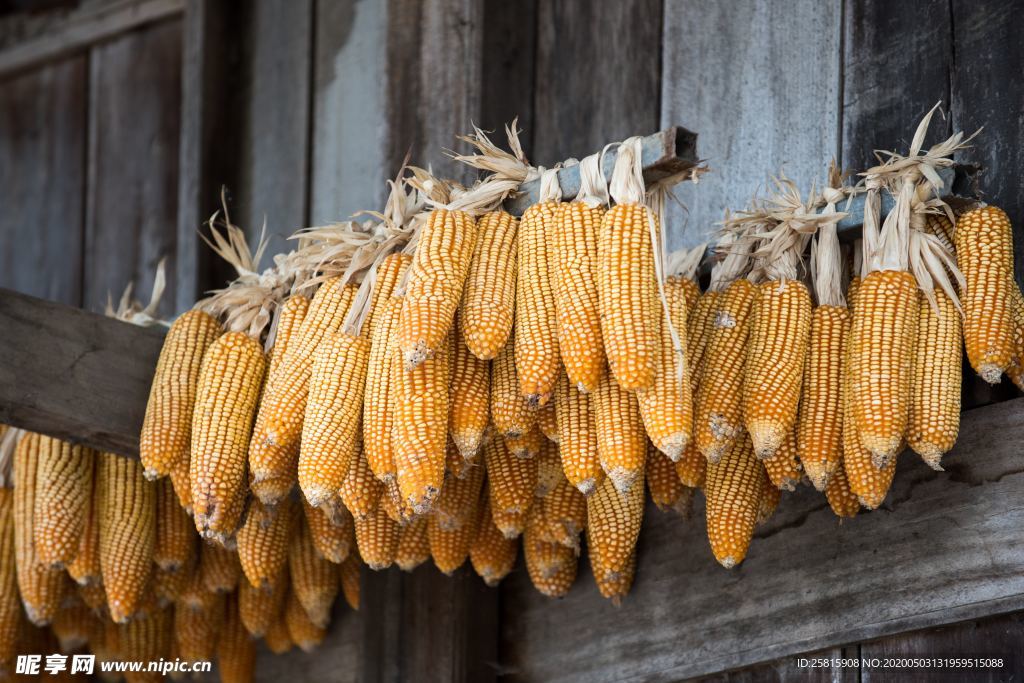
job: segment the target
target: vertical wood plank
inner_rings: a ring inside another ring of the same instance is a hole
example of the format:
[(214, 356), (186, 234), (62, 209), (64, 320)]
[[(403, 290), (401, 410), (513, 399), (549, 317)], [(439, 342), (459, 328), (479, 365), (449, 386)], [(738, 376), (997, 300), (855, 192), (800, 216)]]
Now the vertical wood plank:
[(486, 130), (503, 131), (503, 126), (518, 116), (518, 125), (524, 131), (520, 138), (526, 150), (532, 150), (532, 137), (535, 131), (533, 111), (536, 62), (536, 45), (538, 0), (521, 0), (517, 2), (485, 2), (484, 9), (481, 111), (479, 125)]
[[(167, 257), (168, 287), (174, 292), (181, 92), (182, 24), (178, 18), (135, 31), (93, 48), (90, 60), (90, 103), (85, 256), (84, 307), (100, 311), (109, 293), (116, 298), (131, 280), (139, 291), (148, 293), (158, 261)], [(168, 297), (159, 310), (169, 315), (176, 305)]]
[(675, 192), (690, 211), (671, 210), (668, 223), (670, 249), (698, 244), (710, 238), (726, 209), (742, 209), (756, 190), (764, 187), (768, 174), (782, 170), (804, 188), (814, 179), (823, 180), (829, 159), (837, 154), (840, 96), (840, 48), (841, 0), (796, 0), (782, 4), (761, 0), (745, 3), (707, 3), (696, 0), (666, 0), (663, 63), (662, 125), (681, 124), (699, 133), (698, 152), (713, 169), (697, 185), (685, 184)]
[(87, 59), (82, 55), (0, 82), (0, 184), (4, 205), (0, 213), (0, 286), (71, 305), (81, 305), (82, 256), (87, 96)]

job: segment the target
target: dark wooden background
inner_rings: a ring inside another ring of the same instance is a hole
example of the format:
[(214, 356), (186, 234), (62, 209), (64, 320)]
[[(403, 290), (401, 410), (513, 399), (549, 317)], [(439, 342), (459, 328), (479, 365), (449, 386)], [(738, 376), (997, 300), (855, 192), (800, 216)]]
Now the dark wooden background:
[[(947, 115), (936, 131), (985, 129), (963, 160), (982, 164), (985, 198), (1007, 209), (1018, 228), (1024, 224), (1024, 30), (1024, 0), (759, 0), (709, 3), (696, 0), (287, 0), (91, 0), (31, 14), (32, 2), (14, 2), (0, 18), (0, 285), (97, 311), (131, 279), (147, 295), (157, 261), (167, 257), (170, 271), (164, 314), (185, 310), (202, 290), (221, 284), (226, 273), (205, 255), (195, 234), (200, 221), (214, 211), (219, 187), (228, 186), (235, 220), (256, 234), (264, 220), (279, 251), (292, 230), (382, 205), (385, 184), (407, 152), (442, 173), (465, 177), (442, 153), (472, 121), (493, 130), (518, 115), (528, 156), (540, 165), (591, 152), (607, 142), (678, 123), (700, 133), (698, 149), (714, 170), (698, 186), (684, 186), (669, 229), (673, 248), (705, 241), (727, 207), (737, 208), (780, 167), (803, 184), (822, 177), (830, 157), (855, 170), (871, 162), (873, 149), (905, 148), (918, 119), (939, 100)], [(261, 659), (260, 679), (345, 680), (537, 680), (557, 662), (543, 660), (560, 633), (530, 626), (550, 605), (530, 588), (521, 567), (499, 590), (488, 590), (465, 569), (451, 580), (427, 566), (408, 576), (394, 570), (364, 577), (364, 613), (340, 612), (320, 655)], [(1024, 624), (1019, 613), (830, 649), (828, 655), (1022, 651)], [(614, 608), (579, 596), (594, 590), (584, 575), (565, 604), (586, 601), (599, 644), (611, 628), (632, 629)], [(807, 675), (790, 658), (719, 676), (719, 680), (786, 680)], [(693, 531), (674, 533), (672, 521), (652, 521), (665, 543), (694, 541), (671, 552), (713, 560)], [(81, 40), (77, 27), (107, 16), (150, 16)], [(898, 674), (823, 670), (819, 680), (897, 680)], [(968, 399), (975, 406), (1014, 395), (1005, 386), (992, 391), (970, 385)], [(686, 583), (647, 582), (642, 557), (638, 590), (686, 590)], [(787, 628), (767, 612), (763, 628)], [(1024, 239), (1017, 231), (1018, 280)]]

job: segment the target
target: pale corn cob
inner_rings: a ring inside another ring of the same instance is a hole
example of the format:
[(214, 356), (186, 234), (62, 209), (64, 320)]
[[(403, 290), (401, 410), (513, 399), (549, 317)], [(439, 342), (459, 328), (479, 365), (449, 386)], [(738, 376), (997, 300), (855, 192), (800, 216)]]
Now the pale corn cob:
[(580, 547), (580, 534), (585, 530), (587, 514), (587, 499), (563, 477), (558, 483), (543, 499), (542, 503), (536, 501), (535, 505), (543, 504), (544, 516), (548, 524), (550, 536), (558, 543), (574, 549), (578, 552)]
[(797, 430), (798, 444), (798, 457), (804, 471), (817, 490), (825, 491), (831, 478), (839, 467), (842, 456), (842, 383), (844, 379), (843, 369), (851, 317), (847, 307), (820, 305), (813, 310), (810, 337)]
[(344, 505), (355, 520), (360, 520), (373, 513), (376, 509), (385, 490), (384, 484), (375, 478), (361, 449), (358, 449), (354, 456), (338, 492)]
[(238, 606), (239, 616), (246, 631), (255, 638), (263, 637), (269, 630), (272, 624), (283, 616), (284, 601), (289, 587), (289, 577), (286, 570), (280, 572), (271, 584), (260, 587), (255, 587), (247, 581), (240, 582), (238, 590)]
[(493, 359), (509, 339), (514, 319), (517, 265), (517, 236), (519, 221), (508, 212), (497, 210), (483, 215), (477, 222), (478, 236), (460, 304), (460, 325), (467, 347), (478, 358), (485, 360)]
[(587, 500), (587, 517), (586, 530), (591, 562), (601, 567), (606, 573), (617, 574), (625, 570), (638, 538), (643, 518), (645, 497), (642, 476), (634, 487), (624, 493), (619, 492), (610, 480), (606, 480)]
[(464, 563), (475, 535), (481, 488), (484, 476), (483, 468), (471, 468), (464, 479), (451, 478), (447, 481), (434, 509), (428, 519), (427, 532), (431, 555), (437, 568), (443, 573), (450, 575)]
[(360, 602), (361, 566), (363, 564), (356, 553), (352, 553), (339, 567), (340, 584), (344, 599), (351, 609), (358, 611)]
[(553, 443), (544, 442), (537, 455), (537, 481), (534, 491), (535, 498), (544, 498), (565, 478), (561, 468), (561, 464), (557, 448)]
[(378, 506), (376, 510), (370, 515), (361, 520), (355, 521), (355, 536), (358, 553), (367, 566), (376, 571), (385, 569), (394, 563), (400, 539), (401, 526), (389, 516), (382, 506)]
[(271, 624), (264, 636), (264, 641), (267, 647), (273, 654), (278, 655), (283, 654), (291, 650), (295, 646), (288, 631), (288, 627), (282, 609), (282, 614)]
[(717, 560), (726, 568), (731, 568), (742, 562), (747, 553), (757, 519), (765, 474), (763, 465), (755, 456), (749, 435), (743, 433), (717, 463), (709, 463), (704, 491), (706, 499), (707, 532), (712, 550)]
[(796, 424), (811, 324), (812, 308), (810, 296), (805, 285), (797, 280), (771, 280), (760, 284), (750, 313), (743, 384), (743, 411), (745, 427), (750, 434), (756, 455), (763, 459), (772, 457), (790, 435)]
[(564, 472), (568, 480), (586, 496), (590, 495), (604, 477), (598, 453), (598, 446), (595, 419), (590, 396), (580, 392), (569, 384), (564, 374), (556, 388), (555, 404), (559, 434), (559, 451)]
[(554, 201), (545, 201), (532, 205), (522, 216), (519, 229), (514, 339), (514, 357), (520, 392), (532, 409), (539, 407), (550, 401), (561, 368), (556, 327), (555, 301), (553, 288), (550, 239), (555, 230), (556, 211), (561, 203)]
[(525, 562), (530, 579), (536, 589), (542, 594), (549, 597), (562, 597), (567, 594), (575, 580), (579, 560), (574, 550), (563, 545), (542, 539), (540, 535), (543, 518), (535, 515), (530, 515), (536, 522), (528, 523), (523, 535), (523, 546)]
[(285, 621), (288, 633), (292, 642), (305, 652), (310, 652), (320, 645), (326, 635), (326, 627), (319, 626), (311, 619), (298, 599), (294, 592), (290, 592), (285, 605)]
[(759, 500), (758, 510), (756, 518), (756, 525), (759, 526), (767, 522), (775, 512), (781, 500), (781, 488), (776, 486), (769, 477), (762, 477), (761, 494)]
[(191, 492), (195, 525), (200, 534), (221, 543), (229, 542), (240, 525), (246, 493), (246, 475), (247, 447), (266, 368), (266, 360), (259, 342), (240, 332), (229, 332), (219, 337), (207, 351), (200, 374), (192, 431), (190, 474)]
[(175, 464), (188, 459), (191, 439), (192, 419), (201, 365), (205, 352), (221, 332), (220, 323), (209, 314), (197, 309), (187, 312), (177, 318), (166, 335), (152, 383), (139, 443), (139, 454), (148, 479), (167, 475)]
[(412, 263), (413, 259), (412, 255), (399, 252), (394, 252), (384, 257), (377, 268), (373, 285), (370, 303), (361, 331), (362, 335), (372, 340), (376, 330), (381, 324), (387, 304), (393, 297), (407, 270)]
[(674, 464), (664, 453), (650, 444), (647, 455), (645, 477), (651, 499), (662, 512), (677, 509), (676, 505), (682, 502), (685, 506), (688, 497), (684, 495), (686, 488), (680, 480)]
[(344, 562), (351, 552), (355, 544), (353, 520), (350, 513), (342, 506), (333, 517), (321, 508), (314, 508), (303, 499), (303, 509), (313, 542), (319, 554), (328, 560), (336, 564)]
[(448, 429), (451, 438), (464, 458), (471, 460), (476, 458), (484, 432), (489, 422), (490, 380), (490, 364), (486, 361), (476, 357), (466, 345), (459, 326), (453, 344), (453, 359), (451, 371), (449, 424)]
[(175, 607), (174, 620), (174, 630), (179, 656), (186, 661), (207, 661), (213, 658), (219, 633), (223, 622), (225, 597), (221, 594), (211, 594), (212, 599), (201, 607), (192, 607), (179, 602)]
[(518, 552), (518, 542), (514, 539), (507, 538), (495, 524), (492, 516), (489, 497), (484, 497), (478, 508), (478, 520), (476, 526), (476, 535), (470, 547), (470, 558), (473, 568), (488, 586), (495, 586), (513, 570)]
[(330, 610), (339, 589), (337, 570), (334, 565), (318, 554), (313, 543), (308, 524), (303, 517), (299, 521), (290, 543), (288, 566), (292, 591), (313, 622), (325, 629), (330, 620)]
[(431, 558), (430, 543), (427, 533), (428, 517), (418, 517), (411, 520), (400, 528), (399, 541), (395, 555), (394, 561), (402, 571), (410, 572), (426, 561)]
[(98, 618), (80, 598), (75, 597), (65, 601), (56, 614), (51, 628), (58, 641), (61, 652), (70, 653), (80, 649), (90, 641), (90, 637), (103, 627), (98, 622)]
[(836, 469), (833, 476), (829, 479), (825, 492), (830, 507), (835, 514), (842, 518), (852, 518), (859, 512), (860, 504), (857, 497), (850, 488), (841, 459), (839, 465)]
[(232, 594), (226, 602), (224, 624), (219, 636), (217, 646), (217, 661), (221, 683), (250, 683), (255, 679), (256, 647), (255, 642), (245, 628), (241, 620), (238, 606), (239, 598), (237, 594)]
[(985, 206), (967, 212), (958, 218), (954, 236), (956, 245), (957, 264), (966, 280), (966, 285), (960, 295), (964, 312), (963, 335), (969, 361), (977, 373), (988, 383), (997, 383), (1014, 358), (1012, 296), (1014, 285), (1013, 233), (1011, 224), (1005, 212), (995, 206)]
[(94, 452), (90, 449), (47, 436), (41, 436), (36, 481), (36, 494), (33, 521), (33, 532), (38, 561), (58, 569), (64, 568), (74, 560), (78, 552), (93, 491)]
[(339, 329), (355, 296), (357, 288), (354, 284), (341, 285), (341, 277), (332, 277), (319, 286), (310, 303), (307, 314), (283, 353), (275, 376), (269, 377), (259, 408), (248, 449), (250, 484), (254, 494), (267, 504), (274, 504), (289, 492), (297, 480), (297, 463), (315, 353), (322, 340)]
[[(489, 498), (495, 523), (506, 537), (515, 538), (523, 531), (526, 514), (533, 502), (538, 476), (537, 459), (523, 459), (515, 457), (509, 452), (500, 438), (491, 438), (484, 446)], [(503, 517), (504, 513), (510, 513), (508, 518)], [(505, 520), (512, 525), (504, 524)]]
[(217, 544), (204, 543), (200, 552), (199, 572), (202, 583), (206, 590), (212, 593), (228, 593), (235, 590), (242, 576), (242, 571), (237, 551), (225, 549)]
[(574, 201), (562, 205), (558, 211), (554, 237), (553, 280), (558, 346), (571, 386), (583, 392), (594, 391), (605, 371), (605, 354), (601, 330), (597, 281), (598, 235), (605, 210), (600, 206), (593, 206), (582, 201)]
[(289, 536), (294, 528), (295, 517), (298, 513), (297, 504), (290, 498), (284, 498), (273, 510), (255, 499), (250, 502), (245, 522), (237, 536), (237, 554), (243, 573), (247, 580), (242, 582), (261, 589), (266, 589), (274, 585), (286, 566)]
[(197, 550), (197, 538), (192, 521), (179, 505), (169, 478), (162, 478), (155, 483), (156, 493), (156, 532), (153, 559), (159, 568), (172, 572), (187, 566), (194, 561)]
[(19, 596), (16, 574), (15, 524), (14, 513), (14, 493), (12, 488), (0, 487), (0, 672), (14, 661), (16, 653), (16, 639), (21, 628), (22, 616), (22, 608)]
[(362, 421), (363, 433), (363, 447), (370, 468), (378, 479), (385, 481), (395, 478), (395, 467), (392, 430), (394, 414), (394, 388), (391, 383), (392, 373), (392, 361), (398, 356), (397, 343), (397, 323), (403, 300), (391, 297), (380, 312), (377, 324), (373, 332), (365, 384)]
[(748, 320), (752, 305), (758, 293), (757, 287), (746, 279), (733, 281), (717, 298), (719, 306), (713, 317), (713, 330), (704, 353), (704, 365), (696, 397), (694, 435), (699, 449), (709, 462), (716, 462), (739, 436), (742, 431), (742, 381), (749, 325)]
[(959, 430), (961, 402), (962, 361), (960, 316), (952, 299), (941, 289), (935, 289), (934, 304), (927, 301), (923, 293), (919, 293), (919, 310), (916, 331), (916, 344), (911, 382), (912, 386), (907, 435), (907, 443), (933, 469), (941, 470), (941, 457), (955, 445)]
[(511, 341), (500, 350), (491, 365), (491, 382), (490, 411), (495, 428), (501, 436), (518, 437), (530, 432), (536, 421), (536, 413), (530, 409), (525, 398), (520, 393), (514, 353), (514, 346)]
[(594, 412), (599, 461), (604, 472), (620, 492), (627, 492), (642, 475), (647, 452), (647, 441), (637, 400), (635, 394), (622, 388), (611, 372), (602, 379), (592, 397), (592, 408)]
[(303, 426), (298, 467), (298, 479), (300, 487), (307, 500), (314, 506), (320, 506), (340, 488), (352, 462), (359, 452), (360, 422), (368, 363), (370, 343), (366, 338), (337, 331), (322, 340), (315, 353)]
[(509, 452), (517, 458), (526, 459), (531, 459), (538, 455), (547, 442), (537, 425), (536, 425), (521, 436), (516, 437), (506, 436), (502, 437)]
[(596, 585), (602, 597), (611, 601), (614, 606), (619, 607), (631, 588), (635, 576), (636, 566), (636, 551), (634, 550), (623, 569), (617, 572), (602, 572), (599, 567), (594, 565), (594, 556), (591, 554), (591, 563)]
[(156, 485), (145, 480), (141, 464), (137, 461), (110, 453), (98, 453), (97, 458), (97, 485), (99, 528), (99, 550), (102, 579), (107, 595), (110, 617), (116, 623), (124, 623), (136, 612), (142, 600), (152, 572), (156, 535)]
[[(70, 577), (80, 586), (100, 585), (102, 581), (102, 572), (100, 563), (99, 542), (99, 518), (100, 510), (99, 505), (97, 459), (94, 455), (93, 491), (90, 504), (86, 512), (85, 524), (83, 529), (75, 559), (68, 565), (67, 570)], [(191, 531), (191, 520), (186, 520)]]
[(793, 491), (801, 480), (802, 472), (797, 456), (797, 439), (796, 432), (791, 430), (773, 456), (762, 461), (769, 479), (776, 488), (789, 491)]

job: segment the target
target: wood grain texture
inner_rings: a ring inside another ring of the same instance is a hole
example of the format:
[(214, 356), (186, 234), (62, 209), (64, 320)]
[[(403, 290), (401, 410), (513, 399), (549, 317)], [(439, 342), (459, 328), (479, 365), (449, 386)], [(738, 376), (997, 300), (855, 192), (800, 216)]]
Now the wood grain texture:
[(795, 680), (805, 683), (860, 683), (859, 667), (825, 666), (801, 666), (800, 660), (804, 658), (841, 659), (852, 659), (859, 656), (858, 646), (832, 648), (802, 655), (782, 658), (772, 662), (700, 678), (701, 683), (784, 683)]
[(757, 189), (765, 186), (768, 174), (783, 170), (803, 187), (824, 177), (829, 159), (837, 154), (840, 96), (840, 49), (841, 0), (795, 0), (791, 2), (707, 3), (694, 0), (666, 0), (663, 41), (662, 126), (680, 124), (700, 133), (700, 151), (712, 169), (698, 185), (683, 184), (676, 193), (689, 210), (672, 209), (668, 220), (669, 248), (690, 247), (708, 240), (727, 209), (742, 209)]
[[(93, 48), (90, 59), (89, 138), (83, 306), (92, 310), (101, 310), (110, 294), (116, 299), (130, 281), (135, 283), (136, 292), (148, 294), (159, 260), (167, 258), (167, 285), (170, 292), (175, 290), (179, 144), (181, 95), (182, 26), (179, 18), (136, 31)], [(172, 314), (176, 303), (170, 297), (160, 305), (161, 315)]]
[(85, 57), (76, 57), (29, 73), (0, 81), (0, 186), (3, 199), (0, 214), (0, 286), (77, 306), (81, 301), (83, 216), (86, 139), (85, 135), (87, 70)]
[(485, 1), (484, 6), (480, 119), (478, 123), (484, 130), (504, 131), (504, 126), (517, 117), (521, 132), (520, 139), (525, 151), (532, 150), (535, 131), (534, 112), (534, 99), (535, 85), (538, 0), (518, 0), (517, 2)]
[(0, 422), (78, 442), (103, 450), (137, 457), (138, 439), (152, 377), (163, 341), (164, 331), (156, 328), (142, 328), (89, 312), (6, 290), (0, 291), (0, 365)]
[(882, 509), (839, 524), (819, 494), (805, 488), (784, 498), (776, 516), (757, 533), (748, 558), (737, 570), (726, 571), (715, 563), (707, 546), (701, 510), (695, 522), (684, 523), (674, 516), (650, 512), (640, 539), (639, 573), (632, 592), (618, 610), (599, 597), (587, 570), (567, 597), (557, 603), (537, 595), (520, 571), (502, 587), (502, 664), (517, 672), (516, 680), (577, 681), (668, 681), (720, 671), (837, 645), (1024, 608), (1024, 553), (1018, 541), (1024, 518), (1024, 475), (1015, 446), (1024, 438), (1024, 398), (965, 412), (958, 445), (946, 458), (947, 473), (932, 472), (911, 454), (903, 455), (892, 491)]

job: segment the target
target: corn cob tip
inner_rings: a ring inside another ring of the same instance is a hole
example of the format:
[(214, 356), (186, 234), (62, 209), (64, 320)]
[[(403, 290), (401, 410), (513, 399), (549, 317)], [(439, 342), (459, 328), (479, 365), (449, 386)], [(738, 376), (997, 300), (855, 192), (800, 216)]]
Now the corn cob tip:
[(148, 481), (155, 481), (159, 479), (162, 475), (159, 471), (151, 467), (145, 467), (143, 471), (143, 477)]
[(37, 610), (34, 606), (30, 605), (26, 602), (22, 601), (26, 616), (30, 623), (38, 627), (45, 627), (50, 625), (51, 618)]
[(1004, 369), (997, 364), (980, 364), (977, 371), (979, 376), (986, 382), (994, 385), (1000, 383)]
[(693, 501), (694, 497), (693, 490), (689, 489), (675, 501), (669, 509), (674, 512), (687, 521), (691, 519), (693, 512)]
[(621, 494), (628, 493), (636, 481), (641, 470), (630, 470), (619, 467), (610, 469), (606, 474), (611, 481), (615, 489)]
[(479, 433), (475, 432), (470, 433), (458, 432), (452, 431), (451, 438), (462, 458), (468, 461), (474, 460), (479, 451), (481, 439)]
[(820, 492), (826, 492), (830, 478), (830, 474), (826, 468), (812, 467), (807, 467), (806, 462), (804, 465), (805, 475), (815, 489)]
[(719, 561), (722, 566), (727, 569), (732, 569), (737, 565), (737, 561), (731, 556), (727, 556), (720, 559)]
[(902, 437), (883, 438), (872, 434), (862, 433), (860, 436), (863, 447), (870, 451), (872, 457), (872, 461), (878, 469), (884, 469), (893, 459), (900, 449), (902, 442)]
[(887, 488), (886, 490), (871, 496), (861, 495), (857, 495), (857, 498), (861, 506), (869, 510), (875, 510), (882, 504), (888, 492)]
[(885, 453), (877, 453), (873, 451), (871, 453), (871, 461), (875, 468), (880, 469), (885, 469), (892, 463), (894, 455)]
[(302, 492), (310, 506), (316, 508), (323, 510), (326, 514), (330, 515), (333, 508), (331, 504), (336, 492), (319, 483), (309, 483), (303, 488)]
[(789, 433), (789, 431), (773, 420), (751, 420), (747, 425), (754, 448), (755, 455), (759, 460), (771, 459), (776, 453)]
[(578, 481), (577, 488), (585, 497), (589, 497), (595, 492), (597, 485), (596, 479), (591, 477)]
[(936, 471), (945, 471), (941, 464), (941, 460), (944, 454), (940, 449), (930, 444), (918, 444), (915, 450), (921, 457), (924, 462), (932, 469)]
[(524, 394), (524, 399), (528, 407), (532, 410), (538, 410), (546, 406), (550, 400), (551, 396), (550, 392), (546, 393), (538, 394)]

